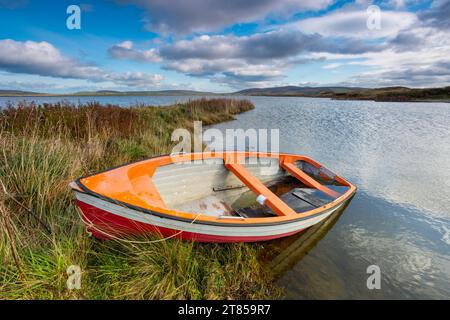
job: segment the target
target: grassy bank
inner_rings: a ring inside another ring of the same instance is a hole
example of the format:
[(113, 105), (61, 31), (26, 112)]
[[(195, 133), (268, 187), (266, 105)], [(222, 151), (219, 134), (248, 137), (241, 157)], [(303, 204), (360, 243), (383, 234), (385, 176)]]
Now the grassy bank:
[(390, 102), (446, 102), (450, 101), (450, 87), (432, 88), (418, 88), (396, 87), (372, 88), (344, 87), (311, 87), (285, 86), (284, 87), (262, 88), (256, 88), (243, 90), (238, 92), (239, 94), (255, 96), (299, 97), (324, 98), (328, 98), (342, 100), (368, 100)]
[[(75, 106), (66, 104), (44, 105), (22, 105), (0, 111), (0, 299), (165, 299), (268, 298), (277, 294), (270, 284), (270, 278), (258, 262), (259, 246), (236, 244), (227, 245), (190, 243), (174, 240), (150, 243), (155, 238), (139, 239), (140, 242), (114, 241), (101, 242), (87, 236), (79, 218), (68, 183), (76, 177), (127, 162), (170, 152), (173, 144), (169, 139), (174, 128), (192, 128), (194, 120), (201, 120), (205, 125), (233, 119), (233, 115), (252, 109), (253, 105), (247, 101), (220, 99), (202, 99), (163, 108), (142, 107), (124, 108), (94, 104)], [(82, 274), (80, 290), (68, 290), (66, 268), (71, 265), (81, 266)]]
[(450, 87), (415, 89), (403, 87), (388, 87), (384, 88), (366, 89), (339, 93), (323, 93), (322, 96), (343, 100), (370, 100), (384, 102), (403, 102), (428, 101), (433, 102), (446, 101), (450, 100)]

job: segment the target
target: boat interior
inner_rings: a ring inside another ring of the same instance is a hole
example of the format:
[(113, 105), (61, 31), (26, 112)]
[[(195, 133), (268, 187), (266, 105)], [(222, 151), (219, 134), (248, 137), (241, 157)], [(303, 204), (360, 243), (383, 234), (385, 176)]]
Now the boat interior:
[(166, 207), (173, 210), (210, 216), (232, 218), (259, 218), (302, 213), (326, 205), (344, 194), (350, 188), (347, 182), (322, 166), (303, 160), (281, 161), (280, 158), (244, 157), (241, 162), (235, 163), (222, 159), (213, 159), (217, 161), (184, 161), (158, 166), (152, 177), (153, 183)]
[(161, 156), (130, 164), (79, 179), (74, 188), (80, 187), (110, 199), (145, 209), (179, 215), (234, 219), (289, 216), (306, 212), (342, 200), (341, 196), (348, 196), (355, 187), (314, 160), (305, 156), (285, 154), (271, 154), (244, 152), (223, 152), (219, 155), (199, 153)]

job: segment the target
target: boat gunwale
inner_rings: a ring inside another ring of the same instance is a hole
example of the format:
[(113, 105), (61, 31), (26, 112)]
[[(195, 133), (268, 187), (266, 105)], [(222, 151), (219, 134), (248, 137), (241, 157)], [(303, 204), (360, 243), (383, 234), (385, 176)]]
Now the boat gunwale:
[[(184, 222), (216, 226), (233, 227), (244, 227), (269, 226), (287, 224), (293, 223), (304, 220), (308, 220), (320, 215), (325, 214), (329, 211), (333, 211), (351, 199), (355, 195), (355, 191), (347, 198), (333, 206), (324, 209), (312, 214), (305, 216), (299, 216), (294, 219), (285, 220), (275, 219), (278, 221), (268, 222), (257, 222), (237, 223), (233, 223), (232, 219), (225, 221), (226, 218), (215, 219), (214, 221), (209, 221), (205, 220), (185, 218), (147, 209), (129, 204), (100, 195), (74, 190), (76, 192), (94, 197), (109, 203), (126, 207), (128, 209), (136, 211), (144, 214), (153, 215), (161, 218), (165, 218)], [(257, 219), (270, 219), (268, 218), (243, 218), (238, 221)], [(81, 200), (77, 200), (82, 202)]]
[[(337, 177), (347, 184), (349, 188), (346, 192), (334, 200), (320, 207), (293, 215), (269, 217), (255, 217), (238, 220), (228, 219), (224, 218), (220, 219), (216, 217), (207, 215), (170, 209), (158, 208), (158, 210), (145, 208), (115, 199), (98, 193), (90, 189), (83, 184), (81, 180), (131, 165), (149, 161), (159, 158), (164, 158), (182, 155), (186, 156), (189, 155), (195, 157), (190, 161), (196, 161), (195, 155), (209, 154), (205, 152), (197, 153), (168, 154), (155, 156), (140, 160), (112, 167), (98, 172), (80, 177), (74, 181), (82, 191), (72, 188), (74, 192), (84, 193), (114, 204), (121, 205), (133, 210), (143, 213), (157, 216), (163, 218), (173, 219), (188, 222), (212, 225), (231, 226), (261, 226), (290, 223), (301, 220), (312, 218), (334, 208), (351, 199), (356, 192), (357, 188), (352, 184), (343, 178), (336, 174)], [(261, 157), (261, 155), (271, 158), (290, 157), (300, 157), (304, 160), (308, 160), (322, 167), (322, 165), (313, 159), (307, 156), (297, 154), (283, 153), (270, 153), (242, 151), (219, 151), (214, 153), (229, 154), (242, 154), (246, 157), (254, 156)], [(165, 164), (157, 167), (161, 167), (169, 164)]]

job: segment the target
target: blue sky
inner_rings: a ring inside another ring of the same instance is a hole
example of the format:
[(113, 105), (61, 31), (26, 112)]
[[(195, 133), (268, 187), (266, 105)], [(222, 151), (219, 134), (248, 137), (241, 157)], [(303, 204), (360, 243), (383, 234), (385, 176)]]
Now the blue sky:
[[(311, 0), (249, 0), (245, 1), (199, 0), (154, 0), (64, 1), (0, 0), (0, 89), (11, 89), (46, 92), (69, 92), (89, 90), (144, 90), (187, 89), (226, 92), (252, 87), (262, 87), (288, 85), (319, 86), (337, 85), (374, 87), (396, 85), (416, 87), (444, 86), (450, 84), (450, 4), (448, 0), (420, 1), (413, 0), (353, 1)], [(81, 9), (81, 30), (69, 30), (66, 25), (68, 5), (77, 4)]]

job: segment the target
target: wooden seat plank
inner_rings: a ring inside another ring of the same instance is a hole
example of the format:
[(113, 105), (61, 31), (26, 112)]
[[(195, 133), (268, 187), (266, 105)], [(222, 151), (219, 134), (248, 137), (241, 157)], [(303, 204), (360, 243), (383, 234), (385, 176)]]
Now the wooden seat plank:
[(280, 163), (281, 167), (287, 171), (307, 186), (310, 187), (317, 189), (332, 197), (333, 198), (337, 198), (341, 195), (340, 194), (332, 190), (321, 184), (307, 174), (301, 170), (294, 164), (289, 162), (284, 161)]
[(245, 168), (240, 164), (226, 161), (225, 164), (226, 168), (232, 172), (250, 189), (254, 192), (259, 195), (263, 195), (266, 199), (265, 204), (271, 208), (277, 215), (281, 216), (295, 214), (297, 213), (292, 209), (277, 196), (269, 189), (259, 180), (255, 177)]

